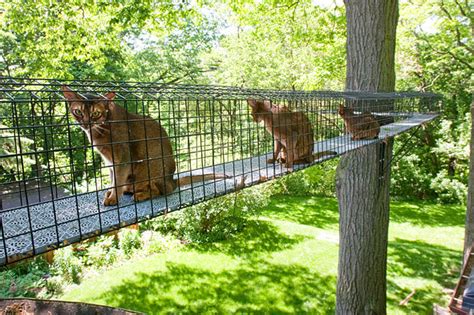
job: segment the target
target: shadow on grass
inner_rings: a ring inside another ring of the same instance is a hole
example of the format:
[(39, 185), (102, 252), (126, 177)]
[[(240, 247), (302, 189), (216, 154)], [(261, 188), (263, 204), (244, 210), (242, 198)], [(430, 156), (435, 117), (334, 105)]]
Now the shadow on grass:
[(396, 240), (389, 243), (388, 262), (388, 274), (392, 275), (412, 277), (417, 278), (432, 279), (444, 286), (450, 287), (454, 286), (462, 259), (462, 253), (442, 246), (429, 244), (421, 241), (412, 241), (397, 238)]
[(411, 201), (391, 203), (391, 213), (390, 218), (392, 222), (401, 222), (399, 223), (407, 222), (422, 226), (429, 226), (433, 227), (440, 226), (463, 226), (465, 219), (465, 212), (460, 205), (447, 205), (435, 204), (414, 200)]
[(394, 306), (397, 309), (407, 314), (433, 314), (433, 304), (447, 305), (447, 301), (442, 301), (446, 296), (438, 287), (426, 286), (422, 288), (416, 288), (414, 295), (408, 301), (407, 305), (399, 305), (399, 303), (412, 293), (413, 288), (403, 288), (396, 283), (396, 280), (388, 279), (387, 282), (388, 293), (387, 298), (387, 303)]
[(262, 215), (281, 220), (286, 220), (320, 228), (337, 228), (339, 217), (337, 200), (334, 198), (327, 198), (311, 196), (297, 196), (277, 195), (272, 197), (272, 201), (261, 213)]
[[(423, 280), (434, 280), (443, 287), (454, 288), (458, 277), (462, 256), (461, 252), (447, 248), (443, 246), (429, 244), (421, 241), (412, 241), (397, 238), (396, 240), (389, 243), (388, 262), (388, 304), (397, 305), (415, 289), (417, 290), (406, 306), (398, 306), (398, 308), (410, 314), (431, 314), (433, 303), (442, 303), (442, 300), (445, 295), (441, 292), (440, 288), (421, 284), (423, 288), (416, 288), (417, 277)], [(404, 277), (415, 278), (410, 283), (415, 287), (402, 287), (401, 282), (396, 280), (399, 277)]]
[(269, 253), (281, 251), (290, 248), (309, 237), (301, 235), (288, 235), (281, 232), (279, 228), (274, 225), (270, 222), (263, 220), (253, 220), (248, 222), (244, 230), (235, 237), (225, 241), (212, 243), (196, 244), (191, 244), (188, 248), (202, 252), (220, 252), (235, 257), (250, 259), (255, 259), (262, 255), (266, 256)]
[[(261, 213), (262, 215), (277, 219), (291, 221), (320, 228), (337, 228), (339, 216), (337, 199), (324, 197), (310, 196), (297, 196), (277, 195), (272, 197), (272, 201)], [(464, 226), (465, 214), (464, 209), (458, 205), (441, 205), (415, 200), (401, 202), (391, 202), (391, 208), (390, 221), (400, 223), (407, 222), (421, 226), (429, 226), (433, 227), (442, 226)]]
[(119, 286), (113, 287), (100, 297), (109, 305), (145, 312), (149, 314), (192, 313), (200, 314), (205, 313), (310, 313), (314, 314), (325, 313), (334, 313), (336, 277), (320, 276), (303, 267), (267, 264), (265, 263), (247, 264), (238, 269), (215, 272), (190, 267), (183, 264), (169, 263), (166, 271), (154, 274), (142, 273), (137, 273), (134, 281), (126, 281)]
[(453, 287), (457, 279), (459, 269), (462, 259), (462, 252), (447, 248), (443, 246), (430, 244), (422, 241), (412, 241), (397, 238), (396, 240), (389, 243), (389, 252), (388, 273), (395, 275), (421, 278), (434, 280), (444, 286)]

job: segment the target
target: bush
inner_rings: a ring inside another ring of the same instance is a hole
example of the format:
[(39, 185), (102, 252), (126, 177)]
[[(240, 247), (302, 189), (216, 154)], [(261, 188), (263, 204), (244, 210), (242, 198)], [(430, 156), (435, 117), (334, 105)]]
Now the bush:
[(461, 182), (455, 178), (450, 178), (445, 170), (443, 170), (435, 177), (431, 183), (431, 187), (437, 195), (437, 199), (439, 202), (450, 203), (465, 203), (467, 194), (467, 185)]
[(192, 206), (174, 214), (172, 218), (166, 220), (171, 220), (176, 223), (176, 232), (177, 236), (188, 241), (201, 242), (208, 242), (226, 239), (243, 229), (250, 216), (256, 214), (258, 209), (268, 204), (272, 189), (268, 184), (262, 184), (257, 186), (233, 193)]
[(40, 294), (36, 297), (41, 298), (48, 298), (52, 296), (56, 296), (62, 294), (63, 292), (63, 285), (64, 279), (60, 276), (55, 276), (48, 278), (46, 281), (46, 290), (47, 290), (45, 294)]
[(44, 278), (39, 273), (31, 272), (19, 275), (14, 272), (16, 271), (7, 270), (0, 273), (0, 297), (35, 297), (37, 292), (39, 292), (45, 286), (45, 282)]
[(81, 259), (74, 254), (74, 250), (72, 246), (68, 246), (61, 249), (56, 250), (54, 260), (52, 267), (53, 273), (62, 277), (66, 282), (79, 283), (80, 277), (81, 272), (83, 267)]
[(152, 231), (144, 231), (141, 235), (141, 240), (142, 248), (146, 254), (151, 254), (165, 252), (171, 249), (177, 248), (181, 245), (180, 241), (173, 237), (169, 235), (164, 235), (158, 232)]
[(415, 153), (413, 154), (408, 154), (392, 165), (391, 176), (391, 194), (398, 197), (424, 199), (433, 198), (437, 195), (430, 187), (433, 175), (431, 174), (432, 170), (428, 169), (426, 163), (419, 158), (420, 153)]
[(118, 243), (120, 251), (124, 254), (125, 257), (130, 257), (137, 248), (138, 250), (141, 246), (140, 234), (139, 231), (133, 229), (129, 229), (125, 228), (126, 229), (121, 229), (118, 234), (119, 243)]
[(334, 197), (335, 187), (335, 181), (336, 169), (339, 159), (333, 159), (320, 164), (318, 164), (303, 170), (290, 174), (279, 179), (273, 183), (274, 193), (290, 194), (295, 195), (318, 195), (330, 197)]
[(119, 252), (117, 248), (117, 242), (114, 236), (109, 236), (105, 235), (105, 236), (98, 237), (96, 241), (88, 244), (86, 253), (84, 252), (83, 260), (85, 265), (100, 267), (106, 266), (112, 264), (117, 260)]
[[(404, 149), (410, 152), (392, 165), (392, 179), (391, 194), (405, 198), (434, 199), (440, 202), (459, 203), (464, 203), (466, 200), (469, 159), (470, 116), (466, 115), (462, 122), (457, 124), (447, 119), (440, 120), (438, 125), (430, 126), (419, 131), (418, 136), (410, 140), (409, 145)], [(396, 139), (394, 151), (396, 153), (411, 135), (405, 134)]]
[(4, 268), (0, 269), (0, 297), (35, 297), (40, 291), (45, 291), (46, 283), (46, 279), (48, 275), (48, 264), (42, 257), (37, 257), (32, 260), (27, 260), (19, 263), (12, 267)]
[(159, 217), (150, 219), (140, 223), (140, 230), (145, 230), (158, 231), (164, 234), (173, 233), (177, 232), (177, 227), (178, 217), (176, 213), (173, 213), (165, 215)]

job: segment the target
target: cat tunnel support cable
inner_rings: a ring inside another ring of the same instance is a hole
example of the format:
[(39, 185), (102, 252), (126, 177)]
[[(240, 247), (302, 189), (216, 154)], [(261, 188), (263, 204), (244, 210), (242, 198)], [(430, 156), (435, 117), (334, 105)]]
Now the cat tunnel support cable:
[[(413, 138), (423, 126), (425, 124), (420, 124), (412, 131), (409, 132), (410, 136), (406, 139), (405, 140), (400, 148), (394, 153), (393, 153), (392, 157), (388, 162), (386, 167), (382, 161), (384, 161), (384, 157), (382, 155), (381, 162), (380, 174), (379, 179), (381, 180), (383, 179), (386, 173), (390, 169), (391, 165), (396, 163), (402, 159), (410, 150), (406, 149), (411, 142)], [(386, 142), (382, 141), (382, 145), (386, 144), (384, 143)]]
[[(91, 80), (60, 80), (0, 77), (0, 213), (0, 266), (8, 264), (159, 216), (303, 169), (316, 164), (412, 130), (435, 119), (440, 111), (440, 98), (436, 94), (412, 92), (383, 93), (254, 89), (220, 86), (163, 84), (151, 82), (115, 82)], [(387, 170), (382, 167), (398, 160), (409, 147), (406, 141), (388, 162), (381, 154), (381, 175)], [(105, 206), (104, 201), (114, 190), (118, 194), (116, 204)], [(119, 117), (116, 111), (103, 115), (107, 103), (127, 114)], [(165, 188), (167, 182), (186, 183), (172, 191)], [(63, 86), (80, 96), (75, 99), (65, 97)], [(391, 122), (385, 125), (378, 124), (381, 118)], [(250, 107), (251, 99), (262, 105)], [(143, 201), (135, 201), (140, 191)], [(161, 134), (157, 132), (158, 125), (164, 130)], [(113, 154), (103, 153), (112, 148)]]

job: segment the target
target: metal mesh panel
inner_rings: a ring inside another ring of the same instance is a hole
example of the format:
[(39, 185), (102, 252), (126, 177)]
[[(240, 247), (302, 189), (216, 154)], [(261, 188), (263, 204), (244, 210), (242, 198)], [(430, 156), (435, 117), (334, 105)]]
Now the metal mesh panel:
[[(248, 89), (219, 86), (164, 85), (141, 82), (70, 81), (0, 78), (0, 134), (1, 144), (0, 167), (1, 210), (0, 215), (0, 265), (34, 255), (221, 195), (309, 166), (406, 131), (434, 119), (439, 111), (438, 95), (425, 93), (372, 93), (317, 91), (283, 91)], [(61, 89), (64, 85), (79, 97), (75, 103), (105, 106), (109, 111), (97, 120), (92, 119), (93, 112), (89, 108), (87, 125), (72, 113), (74, 100), (67, 99)], [(115, 205), (103, 205), (112, 185), (119, 198)], [(112, 104), (128, 111), (125, 118), (113, 118)], [(187, 183), (167, 190), (166, 183), (175, 183), (189, 175), (194, 175)], [(102, 148), (113, 150), (106, 159), (98, 152)], [(140, 193), (153, 195), (140, 202), (134, 201)], [(169, 160), (174, 161), (175, 169), (163, 172)], [(150, 121), (159, 122), (164, 132), (156, 136), (156, 124)], [(136, 154), (137, 148), (145, 148), (146, 153)], [(106, 98), (110, 91), (116, 92), (113, 99)], [(172, 151), (166, 150), (167, 143), (171, 145)], [(341, 112), (349, 118), (344, 122)]]

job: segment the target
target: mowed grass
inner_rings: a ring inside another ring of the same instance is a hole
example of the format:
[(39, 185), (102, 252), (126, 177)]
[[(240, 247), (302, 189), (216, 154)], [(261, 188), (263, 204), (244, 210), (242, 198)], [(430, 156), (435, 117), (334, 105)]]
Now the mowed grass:
[[(238, 235), (227, 241), (201, 245), (189, 245), (180, 250), (176, 250), (129, 262), (116, 268), (87, 279), (80, 285), (59, 298), (69, 300), (110, 305), (153, 314), (172, 313), (295, 313), (328, 314), (334, 313), (336, 284), (338, 247), (338, 214), (337, 201), (331, 198), (286, 196), (282, 195), (273, 197), (270, 205)], [(442, 206), (413, 201), (409, 202), (393, 202), (391, 208), (390, 238), (388, 264), (388, 314), (431, 314), (432, 303), (447, 304), (447, 295), (442, 293), (443, 288), (454, 288), (461, 262), (464, 218), (464, 208), (460, 206)], [(400, 306), (400, 302), (412, 292), (416, 292), (406, 305)]]

